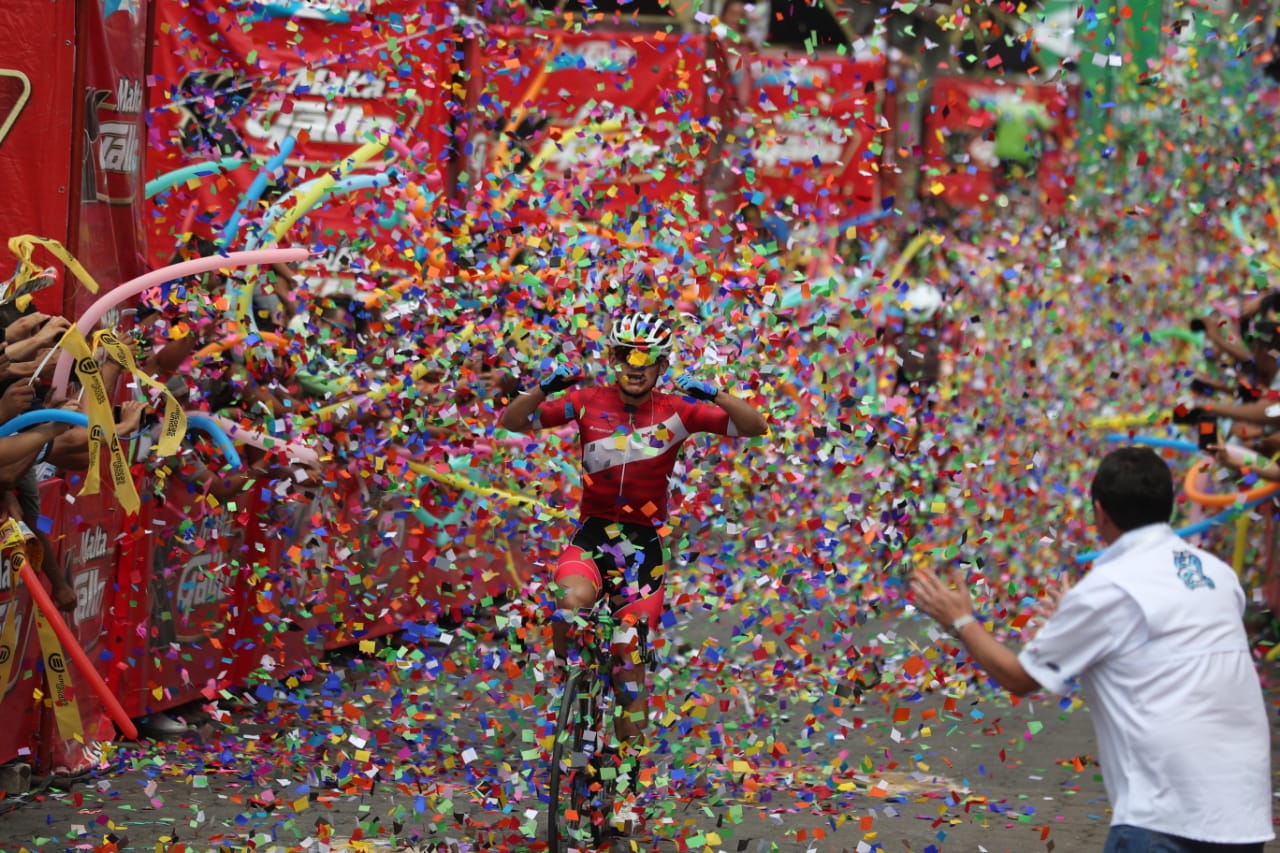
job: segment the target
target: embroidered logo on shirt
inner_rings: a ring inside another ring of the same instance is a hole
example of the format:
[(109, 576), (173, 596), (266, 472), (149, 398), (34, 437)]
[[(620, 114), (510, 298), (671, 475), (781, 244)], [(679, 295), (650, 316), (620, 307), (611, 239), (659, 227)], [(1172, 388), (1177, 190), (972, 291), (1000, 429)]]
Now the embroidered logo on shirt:
[(1175, 551), (1173, 555), (1178, 577), (1188, 589), (1194, 590), (1200, 588), (1215, 589), (1215, 584), (1204, 572), (1201, 560), (1191, 552), (1183, 551)]

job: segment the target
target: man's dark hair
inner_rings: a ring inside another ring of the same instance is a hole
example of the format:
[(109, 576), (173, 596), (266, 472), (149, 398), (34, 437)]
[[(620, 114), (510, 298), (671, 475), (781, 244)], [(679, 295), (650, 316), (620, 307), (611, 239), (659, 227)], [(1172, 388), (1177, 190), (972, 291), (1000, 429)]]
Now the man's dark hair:
[(1121, 531), (1128, 531), (1147, 525), (1168, 522), (1172, 515), (1174, 503), (1174, 490), (1172, 476), (1168, 465), (1150, 448), (1130, 446), (1117, 449), (1106, 456), (1099, 465), (1091, 484), (1091, 495)]

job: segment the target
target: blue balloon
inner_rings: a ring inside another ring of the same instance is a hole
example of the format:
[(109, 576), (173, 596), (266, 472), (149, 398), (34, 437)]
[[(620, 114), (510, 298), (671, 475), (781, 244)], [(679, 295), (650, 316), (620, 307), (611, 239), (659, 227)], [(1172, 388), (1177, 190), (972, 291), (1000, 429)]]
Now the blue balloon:
[[(62, 409), (39, 409), (26, 412), (0, 425), (0, 437), (9, 437), (29, 428), (45, 423), (61, 423), (76, 427), (87, 427), (89, 421), (87, 416), (81, 412)], [(209, 434), (222, 452), (228, 463), (237, 468), (242, 466), (242, 461), (232, 442), (220, 425), (205, 415), (188, 413), (188, 425)]]
[(1180, 439), (1174, 439), (1152, 436), (1131, 436), (1121, 433), (1111, 433), (1104, 436), (1104, 440), (1119, 443), (1127, 443), (1188, 452), (1198, 452), (1199, 448), (1196, 442)]
[(209, 435), (222, 452), (227, 462), (233, 467), (237, 468), (242, 467), (242, 461), (233, 443), (221, 426), (207, 416), (201, 414), (187, 413), (188, 426), (197, 429)]
[(80, 412), (61, 409), (39, 409), (26, 412), (0, 425), (0, 437), (6, 437), (11, 436), (31, 427), (46, 423), (61, 423), (73, 426), (86, 427), (89, 423), (86, 415)]
[(296, 145), (296, 139), (292, 136), (287, 136), (281, 142), (279, 152), (267, 161), (255, 177), (249, 189), (239, 203), (224, 228), (221, 244), (224, 248), (230, 245), (238, 234), (244, 213), (257, 202), (265, 190), (272, 173), (281, 167)]

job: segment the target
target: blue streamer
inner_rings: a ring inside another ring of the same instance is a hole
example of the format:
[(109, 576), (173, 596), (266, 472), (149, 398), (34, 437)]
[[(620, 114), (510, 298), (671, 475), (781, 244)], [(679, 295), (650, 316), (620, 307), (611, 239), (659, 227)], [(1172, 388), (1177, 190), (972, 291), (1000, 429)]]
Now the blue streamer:
[(1198, 443), (1182, 439), (1174, 439), (1151, 436), (1131, 436), (1121, 433), (1111, 433), (1104, 436), (1104, 440), (1112, 442), (1127, 443), (1188, 452), (1199, 452)]
[(227, 462), (234, 468), (242, 467), (242, 461), (233, 443), (221, 426), (206, 415), (193, 413), (186, 413), (189, 427), (197, 429), (209, 435), (222, 452)]
[(249, 189), (238, 204), (224, 228), (221, 243), (222, 249), (230, 246), (238, 234), (244, 215), (259, 199), (265, 190), (272, 173), (282, 167), (285, 161), (292, 152), (296, 144), (295, 136), (287, 136), (281, 142), (279, 152), (268, 160), (256, 175)]
[[(1269, 494), (1241, 504), (1234, 505), (1219, 513), (1176, 530), (1175, 533), (1184, 538), (1197, 535), (1215, 526), (1234, 520), (1240, 513), (1273, 499), (1276, 494)], [(1096, 558), (1102, 551), (1097, 550), (1079, 555), (1074, 559), (1077, 564), (1089, 562)]]
[(302, 18), (319, 19), (329, 23), (349, 24), (352, 20), (350, 13), (344, 10), (335, 8), (318, 8), (304, 3), (299, 0), (277, 0), (277, 2), (268, 2), (263, 4), (259, 13), (240, 20), (241, 26), (245, 21), (266, 20), (285, 18)]
[[(88, 427), (88, 417), (81, 412), (62, 409), (39, 409), (26, 412), (0, 425), (0, 437), (10, 437), (26, 429), (48, 422), (67, 424), (74, 427)], [(188, 425), (209, 434), (222, 452), (228, 463), (237, 468), (242, 467), (242, 461), (233, 444), (221, 426), (205, 415), (188, 413)]]
[(203, 162), (181, 167), (152, 179), (145, 184), (145, 198), (149, 199), (193, 178), (200, 178), (237, 168), (249, 161), (239, 157), (229, 157), (214, 161)]
[(37, 409), (22, 414), (0, 425), (0, 437), (9, 437), (31, 427), (50, 422), (68, 424), (72, 426), (87, 427), (88, 419), (86, 415), (80, 412), (61, 409)]

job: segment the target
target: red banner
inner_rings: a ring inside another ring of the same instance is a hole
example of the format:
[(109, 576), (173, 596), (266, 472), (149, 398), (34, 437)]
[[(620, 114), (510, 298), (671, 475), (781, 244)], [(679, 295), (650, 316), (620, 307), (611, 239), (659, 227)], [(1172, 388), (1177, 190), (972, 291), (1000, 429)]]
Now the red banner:
[[(0, 255), (6, 259), (0, 266), (0, 281), (9, 277), (13, 265), (5, 247), (10, 237), (27, 234), (68, 242), (68, 212), (72, 199), (71, 173), (72, 127), (75, 56), (75, 4), (49, 2), (45, 0), (10, 0), (4, 4), (7, 34), (0, 64), (0, 185), (6, 189), (0, 198)], [(40, 291), (36, 301), (41, 310), (59, 312), (62, 304), (61, 290), (53, 288)], [(50, 257), (39, 251), (35, 257), (38, 263), (54, 263)]]
[[(380, 132), (393, 133), (415, 151), (412, 164), (399, 163), (408, 183), (443, 165), (448, 153), (451, 59), (454, 34), (441, 3), (386, 0), (345, 3), (343, 12), (316, 16), (273, 14), (269, 5), (247, 4), (236, 11), (216, 0), (186, 0), (158, 5), (149, 102), (151, 137), (146, 174), (152, 179), (184, 166), (231, 157), (244, 159), (247, 165), (201, 181), (194, 188), (184, 183), (152, 199), (153, 264), (168, 264), (182, 233), (218, 238), (262, 164), (277, 154), (286, 136), (297, 140), (276, 186), (289, 188), (324, 174)], [(319, 238), (334, 252), (341, 251), (354, 235), (371, 235), (388, 247), (399, 237), (378, 226), (392, 207), (387, 195), (367, 189), (345, 197), (309, 216), (307, 233), (296, 230), (287, 236), (297, 243)], [(370, 253), (362, 251), (325, 271), (337, 274)], [(382, 169), (383, 160), (377, 157), (362, 170), (367, 173)]]
[(1035, 173), (1042, 211), (1060, 212), (1072, 187), (1070, 141), (1075, 133), (1073, 92), (1053, 86), (1011, 82), (1000, 79), (945, 77), (934, 80), (930, 106), (924, 125), (924, 165), (919, 189), (924, 198), (939, 197), (952, 208), (967, 209), (985, 206), (997, 195), (997, 166), (994, 143), (998, 105), (1006, 101), (1039, 102), (1053, 123), (1043, 134), (1043, 150)]
[[(888, 129), (883, 119), (883, 90), (888, 73), (884, 61), (851, 61), (838, 56), (765, 53), (751, 64), (752, 113), (751, 159), (744, 167), (754, 170), (754, 180), (745, 181), (743, 188), (753, 202), (773, 209), (777, 204), (797, 205), (799, 215), (821, 219), (841, 219), (877, 210), (880, 200), (880, 138)], [(762, 196), (752, 196), (752, 190), (759, 190)]]
[[(112, 677), (117, 673), (106, 640), (110, 630), (128, 630), (108, 608), (115, 601), (110, 591), (117, 586), (116, 540), (124, 513), (110, 496), (95, 495), (78, 498), (70, 515), (66, 510), (67, 483), (58, 478), (41, 481), (41, 516), (50, 522), (46, 533), (54, 552), (45, 556), (46, 566), (59, 573), (72, 584), (76, 594), (76, 610), (63, 615), (79, 643), (100, 672)], [(49, 748), (46, 761), (41, 762), (40, 770), (74, 775), (91, 769), (100, 763), (103, 745), (112, 742), (116, 730), (76, 666), (69, 661), (70, 680), (83, 732), (81, 737), (62, 738), (51, 709), (46, 708), (43, 737)]]
[(145, 712), (171, 708), (202, 697), (208, 698), (237, 680), (236, 653), (242, 638), (238, 635), (246, 585), (244, 575), (253, 569), (246, 563), (245, 533), (251, 522), (250, 501), (209, 502), (200, 487), (170, 481), (162, 503), (148, 502), (157, 507), (149, 525), (155, 532), (150, 551), (149, 594), (150, 608), (141, 681), (133, 685), (134, 701), (125, 705), (132, 712), (139, 702)]
[[(705, 37), (662, 33), (558, 32), (499, 27), (490, 29), (484, 51), (477, 58), (482, 83), (471, 108), (476, 114), (476, 129), (468, 141), (468, 168), (472, 184), (497, 172), (505, 175), (515, 170), (520, 179), (504, 182), (498, 199), (484, 207), (519, 213), (540, 212), (555, 217), (598, 220), (608, 211), (630, 215), (667, 208), (684, 220), (696, 216), (702, 193), (704, 159), (709, 145), (704, 74), (712, 74)], [(477, 208), (481, 218), (493, 215)]]
[(286, 556), (294, 542), (300, 514), (298, 502), (264, 501), (261, 489), (251, 488), (246, 493), (250, 522), (247, 527), (245, 553), (249, 564), (240, 576), (247, 589), (240, 624), (237, 629), (236, 682), (248, 684), (265, 672), (276, 673), (290, 672), (305, 668), (312, 660), (308, 631), (314, 625), (306, 610), (300, 578), (295, 566), (286, 562)]
[[(145, 271), (145, 243), (141, 215), (141, 162), (146, 137), (143, 123), (144, 69), (148, 0), (124, 3), (79, 2), (79, 30), (75, 116), (77, 140), (73, 182), (72, 252), (106, 290)], [(79, 286), (68, 288), (63, 302), (66, 315), (76, 318), (96, 298)]]

